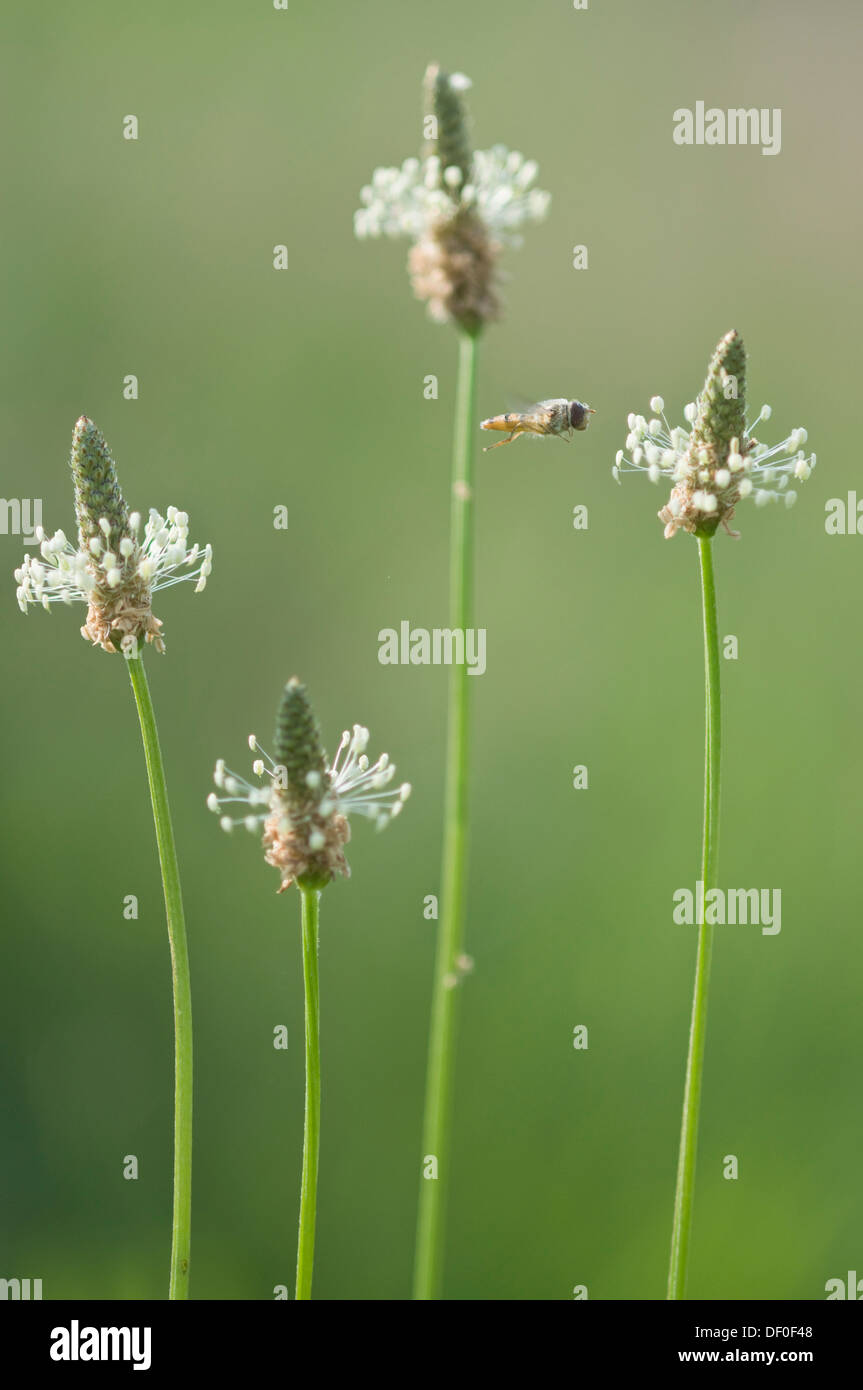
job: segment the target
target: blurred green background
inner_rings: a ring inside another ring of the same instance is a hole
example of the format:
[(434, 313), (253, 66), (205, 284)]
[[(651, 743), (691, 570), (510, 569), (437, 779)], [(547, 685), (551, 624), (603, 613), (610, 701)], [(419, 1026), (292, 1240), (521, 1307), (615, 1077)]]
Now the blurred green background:
[[(772, 403), (771, 440), (804, 423), (820, 464), (792, 512), (739, 507), (740, 541), (716, 540), (721, 632), (739, 637), (740, 660), (726, 663), (722, 885), (782, 888), (782, 935), (720, 927), (715, 951), (689, 1296), (823, 1299), (825, 1280), (863, 1266), (859, 857), (862, 539), (825, 535), (824, 503), (858, 485), (860, 257), (860, 30), (854, 1), (593, 4), (382, 0), (370, 5), (191, 4), (12, 6), (6, 56), (2, 495), (43, 498), (45, 528), (74, 530), (67, 457), (75, 417), (89, 413), (107, 435), (131, 506), (188, 509), (192, 539), (214, 543), (215, 571), (204, 596), (182, 587), (159, 598), (169, 652), (148, 658), (184, 875), (197, 1043), (192, 1296), (264, 1300), (294, 1276), (304, 1068), (298, 909), (248, 836), (228, 840), (204, 807), (216, 756), (246, 771), (250, 730), (268, 743), (281, 684), (295, 672), (307, 681), (331, 750), (345, 724), (362, 721), (415, 787), (404, 817), (379, 838), (360, 823), (351, 846), (352, 878), (325, 893), (322, 923), (323, 1122), (316, 1297), (400, 1300), (410, 1294), (434, 927), (421, 908), (438, 885), (447, 671), (378, 664), (380, 627), (446, 625), (449, 465), (456, 342), (409, 295), (405, 243), (355, 241), (351, 216), (374, 165), (399, 162), (420, 147), (421, 77), (430, 59), (469, 74), (476, 146), (503, 142), (538, 160), (552, 211), (505, 260), (507, 314), (481, 348), (480, 416), (508, 409), (514, 396), (577, 395), (598, 408), (588, 435), (478, 456), (476, 623), (488, 629), (488, 672), (475, 682), (468, 948), (477, 965), (462, 990), (445, 1295), (457, 1299), (567, 1299), (578, 1283), (595, 1299), (663, 1298), (696, 934), (671, 922), (671, 892), (697, 878), (702, 787), (702, 661), (696, 547), (686, 535), (665, 543), (656, 511), (664, 496), (639, 477), (615, 487), (609, 471), (629, 413), (660, 391), (675, 419), (699, 389), (714, 342), (733, 325), (750, 348), (750, 404)], [(170, 1236), (171, 1032), (168, 950), (136, 714), (123, 665), (81, 642), (82, 612), (18, 613), (11, 573), (24, 551), (19, 537), (0, 536), (5, 566), (2, 809), (3, 909), (0, 1275), (42, 1278), (45, 1298), (164, 1297)], [(697, 102), (782, 108), (782, 150), (675, 147), (671, 112)], [(573, 764), (588, 764), (590, 790), (571, 790)], [(589, 271), (571, 269), (573, 244), (589, 246)], [(289, 245), (289, 271), (273, 271), (274, 244)], [(574, 504), (588, 505), (589, 531), (571, 529)], [(271, 1046), (278, 1023), (291, 1030), (287, 1054)], [(589, 1051), (572, 1050), (577, 1023), (589, 1026)], [(140, 399), (123, 400), (125, 374), (139, 376)], [(423, 400), (426, 374), (439, 375), (440, 399)], [(721, 1177), (727, 1153), (739, 1157), (739, 1181)], [(128, 113), (141, 122), (136, 144), (121, 137)], [(276, 505), (289, 506), (289, 531), (272, 528)], [(139, 1181), (121, 1176), (128, 1153), (139, 1157)], [(139, 895), (139, 920), (122, 917), (128, 893)]]

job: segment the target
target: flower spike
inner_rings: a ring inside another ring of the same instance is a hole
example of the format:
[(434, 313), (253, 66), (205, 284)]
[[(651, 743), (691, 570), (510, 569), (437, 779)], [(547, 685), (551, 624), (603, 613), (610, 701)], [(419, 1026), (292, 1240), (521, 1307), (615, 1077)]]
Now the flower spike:
[(427, 142), (423, 159), (407, 158), (400, 167), (376, 168), (370, 184), (361, 190), (362, 207), (355, 213), (354, 226), (358, 238), (407, 236), (412, 242), (408, 268), (415, 296), (427, 303), (430, 316), (438, 322), (453, 321), (471, 334), (500, 315), (496, 286), (498, 261), (504, 245), (520, 245), (519, 228), (529, 221), (540, 221), (547, 212), (551, 196), (533, 186), (539, 168), (535, 163), (499, 144), (487, 151), (472, 151), (464, 95), (472, 83), (462, 74), (449, 74), (432, 64), (425, 77), (427, 120), (433, 135)]
[(780, 443), (770, 446), (757, 440), (753, 430), (772, 416), (771, 408), (765, 404), (750, 425), (746, 421), (746, 354), (741, 336), (733, 329), (720, 341), (710, 363), (705, 384), (696, 402), (687, 405), (683, 414), (690, 428), (669, 426), (662, 397), (656, 396), (650, 400), (651, 418), (630, 413), (625, 450), (618, 451), (613, 471), (615, 479), (632, 472), (645, 473), (653, 484), (665, 479), (673, 484), (669, 500), (658, 513), (669, 539), (680, 529), (697, 536), (711, 537), (721, 524), (732, 536), (729, 525), (739, 501), (752, 496), (758, 507), (782, 499), (789, 508), (798, 496), (789, 483), (807, 481), (816, 463), (816, 454), (806, 452), (807, 430), (798, 426)]
[(75, 424), (70, 462), (74, 481), (78, 544), (74, 547), (61, 529), (49, 538), (40, 526), (35, 533), (40, 545), (40, 557), (25, 555), (22, 565), (15, 570), (19, 608), (26, 614), (29, 606), (39, 604), (50, 612), (51, 603), (85, 602), (89, 608), (81, 634), (110, 654), (142, 639), (164, 653), (161, 621), (152, 614), (151, 602), (153, 593), (182, 581), (195, 580), (195, 592), (203, 591), (212, 568), (212, 547), (188, 546), (188, 514), (170, 506), (165, 517), (152, 508), (140, 539), (141, 515), (129, 511), (118, 481), (115, 464), (100, 430), (84, 415)]
[[(214, 782), (221, 795), (212, 792), (206, 801), (210, 810), (220, 815), (220, 823), (225, 832), (241, 826), (253, 833), (262, 833), (266, 862), (279, 870), (281, 877), (280, 893), (296, 882), (302, 887), (323, 887), (337, 875), (350, 876), (343, 846), (350, 840), (349, 816), (359, 815), (373, 820), (380, 830), (400, 812), (412, 789), (407, 782), (389, 790), (396, 769), (385, 753), (372, 765), (366, 754), (370, 732), (358, 724), (343, 734), (334, 759), (329, 765), (322, 748), (318, 726), (304, 686), (294, 677), (285, 687), (278, 711), (274, 759), (261, 747), (254, 734), (249, 736), (249, 748), (257, 755), (251, 770), (259, 780), (256, 784), (227, 769), (222, 759), (215, 765)], [(229, 807), (244, 810), (238, 817), (224, 810)]]

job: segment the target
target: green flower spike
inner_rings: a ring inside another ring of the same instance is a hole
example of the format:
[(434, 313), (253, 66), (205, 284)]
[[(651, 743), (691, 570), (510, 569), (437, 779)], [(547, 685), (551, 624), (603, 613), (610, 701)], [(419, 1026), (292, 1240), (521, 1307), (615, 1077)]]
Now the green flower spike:
[[(275, 759), (265, 752), (254, 735), (249, 735), (249, 746), (258, 756), (252, 766), (259, 783), (255, 785), (227, 768), (221, 759), (216, 765), (214, 781), (222, 795), (211, 794), (206, 804), (221, 817), (222, 829), (231, 831), (240, 824), (255, 835), (263, 832), (266, 862), (277, 868), (281, 876), (280, 893), (295, 882), (302, 888), (323, 887), (337, 875), (350, 876), (343, 849), (350, 837), (349, 816), (358, 814), (374, 820), (379, 830), (399, 813), (411, 790), (408, 783), (387, 791), (396, 769), (385, 753), (371, 766), (365, 752), (370, 732), (358, 724), (343, 733), (335, 758), (329, 765), (322, 748), (320, 732), (305, 688), (295, 677), (285, 686), (278, 712), (275, 739)], [(241, 804), (246, 808), (239, 818), (225, 812), (225, 807)]]
[(463, 73), (449, 74), (433, 64), (426, 72), (424, 84), (427, 138), (423, 159), (407, 158), (399, 168), (377, 168), (369, 185), (361, 190), (362, 207), (354, 214), (355, 233), (360, 238), (409, 236), (411, 242), (409, 270), (415, 297), (427, 303), (430, 316), (438, 322), (453, 322), (472, 336), (501, 313), (496, 288), (499, 258), (504, 245), (520, 245), (519, 229), (525, 222), (542, 220), (549, 206), (550, 195), (532, 186), (539, 170), (536, 163), (499, 144), (486, 151), (472, 150), (465, 96), (472, 83)]
[(680, 529), (699, 537), (712, 537), (720, 525), (731, 534), (729, 523), (740, 500), (753, 496), (757, 507), (782, 499), (789, 508), (797, 499), (789, 482), (808, 480), (817, 458), (803, 450), (808, 432), (799, 426), (777, 445), (764, 445), (753, 435), (754, 428), (771, 417), (771, 408), (765, 404), (751, 425), (746, 424), (746, 355), (742, 337), (733, 329), (721, 339), (711, 360), (702, 393), (683, 412), (691, 429), (670, 426), (665, 416), (663, 399), (657, 395), (650, 400), (651, 418), (630, 414), (626, 449), (618, 452), (613, 472), (615, 477), (634, 472), (646, 473), (651, 482), (672, 481), (670, 500), (658, 513), (668, 539)]
[(151, 601), (154, 592), (186, 580), (196, 580), (196, 593), (204, 589), (212, 567), (212, 547), (188, 546), (188, 515), (171, 506), (164, 517), (152, 508), (140, 540), (141, 515), (128, 509), (117, 478), (116, 467), (103, 435), (91, 420), (82, 415), (75, 426), (70, 460), (74, 484), (79, 546), (72, 546), (61, 529), (49, 538), (40, 526), (35, 535), (40, 544), (40, 557), (25, 556), (23, 564), (15, 572), (19, 605), (25, 614), (31, 604), (39, 604), (49, 611), (52, 603), (86, 602), (89, 611), (81, 635), (110, 653), (145, 640), (163, 653), (162, 622), (152, 614)]

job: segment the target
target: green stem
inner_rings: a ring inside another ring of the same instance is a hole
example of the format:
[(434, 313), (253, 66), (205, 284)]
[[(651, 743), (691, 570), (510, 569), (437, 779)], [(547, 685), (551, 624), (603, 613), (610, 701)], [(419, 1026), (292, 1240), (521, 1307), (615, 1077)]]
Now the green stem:
[[(452, 1100), (457, 990), (453, 986), (463, 945), (465, 912), (470, 680), (467, 666), (454, 664), (450, 672), (440, 925), (438, 933), (433, 988), (423, 1129), (423, 1175), (421, 1179), (413, 1298), (432, 1301), (440, 1296), (445, 1198), (449, 1174), (450, 1118)], [(465, 631), (471, 626), (473, 534), (473, 435), (476, 419), (477, 334), (460, 331), (453, 461), (450, 551), (450, 627)], [(435, 1160), (436, 1176), (432, 1176), (431, 1158)]]
[(175, 1042), (174, 1144), (172, 1243), (169, 1300), (188, 1299), (191, 1223), (192, 1114), (193, 1106), (193, 1039), (189, 963), (179, 873), (164, 770), (153, 706), (144, 665), (140, 657), (126, 659), (137, 707), (145, 755), (162, 878), (171, 956)]
[(304, 985), (305, 989), (305, 1029), (306, 1075), (303, 1157), (296, 1284), (296, 1300), (310, 1300), (313, 1274), (320, 1129), (321, 1089), (319, 1009), (319, 913), (320, 889), (300, 886)]
[[(684, 1299), (692, 1219), (698, 1127), (706, 1033), (707, 1004), (713, 933), (713, 926), (702, 922), (699, 931), (689, 1045), (684, 1095), (667, 1298), (674, 1301)], [(705, 783), (702, 876), (704, 896), (717, 885), (717, 870), (721, 733), (720, 676), (716, 599), (711, 538), (698, 537), (701, 576), (705, 661), (706, 723)]]

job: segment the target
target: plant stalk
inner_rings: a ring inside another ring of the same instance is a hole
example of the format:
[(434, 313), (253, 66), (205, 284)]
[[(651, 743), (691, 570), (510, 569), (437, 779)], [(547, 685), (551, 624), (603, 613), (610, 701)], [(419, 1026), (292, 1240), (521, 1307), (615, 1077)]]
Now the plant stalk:
[(164, 771), (155, 716), (144, 664), (139, 656), (126, 659), (138, 713), (144, 749), (163, 886), (171, 958), (175, 1045), (174, 1139), (172, 1241), (169, 1292), (169, 1300), (188, 1299), (190, 1256), (193, 1095), (193, 1037), (189, 962), (179, 872)]
[[(451, 666), (449, 692), (440, 924), (438, 931), (433, 985), (423, 1131), (423, 1174), (421, 1178), (413, 1298), (430, 1301), (441, 1297), (445, 1204), (450, 1162), (450, 1131), (454, 1067), (457, 988), (453, 987), (464, 940), (467, 852), (469, 735), (469, 676), (466, 664)], [(453, 457), (450, 548), (450, 626), (466, 632), (471, 627), (473, 555), (473, 432), (475, 427), (478, 333), (460, 331)]]
[(296, 1281), (296, 1300), (310, 1300), (313, 1274), (320, 1133), (321, 1087), (319, 1007), (319, 915), (320, 889), (300, 886), (303, 968), (305, 992), (305, 1041), (306, 1073), (303, 1156)]
[[(667, 1295), (668, 1300), (684, 1300), (690, 1246), (699, 1118), (705, 1045), (709, 980), (714, 927), (704, 922), (699, 925), (695, 978), (685, 1083)], [(704, 639), (706, 716), (704, 821), (702, 867), (703, 895), (717, 886), (721, 733), (720, 664), (715, 583), (713, 565), (712, 538), (698, 537), (701, 580)]]

